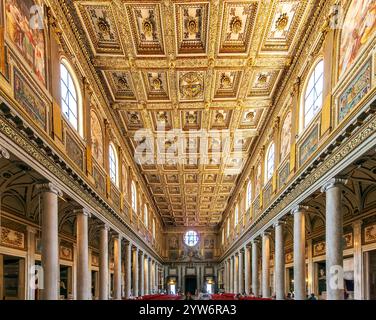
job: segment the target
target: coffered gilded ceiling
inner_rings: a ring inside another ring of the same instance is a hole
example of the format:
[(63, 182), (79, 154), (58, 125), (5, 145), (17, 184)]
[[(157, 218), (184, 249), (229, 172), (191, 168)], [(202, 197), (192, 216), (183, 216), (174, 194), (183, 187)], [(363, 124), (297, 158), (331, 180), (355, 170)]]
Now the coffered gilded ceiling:
[[(290, 61), (300, 37), (305, 30), (314, 1), (301, 0), (197, 1), (124, 1), (120, 0), (100, 1), (71, 0), (76, 10), (72, 14), (77, 27), (84, 35), (82, 43), (92, 55), (90, 59), (109, 98), (114, 116), (118, 121), (133, 153), (141, 143), (154, 151), (154, 156), (139, 165), (164, 222), (168, 225), (178, 225), (214, 226), (219, 222), (239, 176), (251, 152), (253, 143), (263, 127), (267, 115), (271, 110), (274, 94)], [(151, 142), (134, 135), (141, 129), (150, 129), (153, 135)], [(181, 133), (180, 140), (168, 132), (177, 128)], [(205, 138), (204, 131), (211, 132), (210, 136)]]

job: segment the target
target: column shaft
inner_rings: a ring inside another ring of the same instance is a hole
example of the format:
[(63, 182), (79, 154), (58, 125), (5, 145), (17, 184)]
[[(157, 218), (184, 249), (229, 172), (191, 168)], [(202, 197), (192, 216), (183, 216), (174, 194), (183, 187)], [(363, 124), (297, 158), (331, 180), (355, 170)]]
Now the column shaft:
[(233, 255), (230, 259), (230, 293), (234, 293), (234, 271), (235, 273), (234, 266), (234, 259)]
[(133, 252), (133, 294), (135, 297), (139, 296), (139, 291), (138, 287), (139, 281), (139, 272), (138, 261), (138, 257), (139, 253), (137, 248), (135, 248)]
[(243, 256), (243, 252), (241, 251), (239, 251), (238, 257), (238, 261), (239, 267), (238, 265), (239, 278), (239, 282), (238, 287), (239, 293), (243, 294), (244, 292), (244, 269)]
[(43, 209), (42, 212), (42, 266), (44, 273), (44, 288), (42, 296), (44, 300), (57, 300), (59, 296), (59, 266), (58, 222), (58, 196), (63, 194), (51, 184), (41, 186), (42, 190), (41, 196)]
[(108, 253), (108, 228), (107, 226), (103, 226), (100, 231), (100, 254), (99, 258), (100, 262), (99, 279), (99, 299), (102, 300), (108, 300), (108, 285), (109, 281), (108, 280), (109, 276)]
[(132, 254), (131, 245), (128, 241), (125, 245), (125, 298), (128, 300), (131, 294), (131, 264)]
[(120, 300), (121, 298), (121, 236), (119, 235), (114, 238), (114, 295), (113, 299)]
[(284, 300), (285, 296), (285, 258), (284, 247), (283, 230), (283, 226), (282, 222), (278, 222), (275, 226), (275, 276), (276, 298), (278, 300)]
[(326, 193), (326, 264), (327, 286), (327, 300), (344, 300), (344, 288), (343, 265), (343, 247), (342, 243), (343, 239), (343, 227), (342, 192), (342, 185), (345, 181), (338, 179), (332, 179), (324, 186), (324, 190)]
[(249, 249), (246, 245), (244, 248), (244, 278), (245, 286), (244, 290), (247, 296), (248, 295), (250, 294), (251, 282), (251, 277), (250, 258), (250, 247)]
[(270, 239), (268, 234), (264, 233), (262, 237), (262, 295), (265, 299), (266, 298), (270, 297)]
[(234, 293), (239, 293), (239, 257), (238, 255), (234, 255)]
[(142, 296), (144, 295), (144, 287), (145, 279), (144, 275), (145, 265), (145, 261), (143, 253), (142, 252), (139, 256), (139, 267), (140, 271), (139, 272), (140, 276), (139, 281), (139, 295)]
[(258, 241), (253, 241), (252, 244), (252, 290), (255, 296), (258, 296), (259, 294), (259, 286), (258, 267), (258, 258), (259, 260), (258, 254), (259, 256), (258, 249)]
[(88, 219), (89, 213), (84, 210), (81, 210), (77, 212), (76, 224), (77, 222), (77, 300), (89, 300), (91, 297), (91, 288), (89, 268), (88, 228)]
[(305, 251), (305, 207), (298, 206), (292, 210), (294, 217), (294, 267), (294, 288), (295, 300), (306, 300), (306, 274)]

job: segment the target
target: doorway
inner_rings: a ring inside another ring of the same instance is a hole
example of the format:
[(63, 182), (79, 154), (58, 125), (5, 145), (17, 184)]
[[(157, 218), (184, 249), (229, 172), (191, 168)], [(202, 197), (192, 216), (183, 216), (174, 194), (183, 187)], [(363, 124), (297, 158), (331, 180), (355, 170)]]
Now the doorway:
[(365, 276), (366, 278), (366, 298), (370, 300), (376, 300), (376, 250), (372, 250), (365, 253), (366, 268), (366, 272)]
[(197, 280), (196, 276), (186, 276), (185, 279), (185, 293), (189, 292), (193, 295), (195, 295), (197, 288)]
[(13, 256), (5, 255), (0, 255), (0, 291), (1, 299), (6, 300), (12, 300), (25, 299), (25, 259)]
[(72, 266), (60, 265), (60, 299), (62, 300), (73, 299), (72, 284)]

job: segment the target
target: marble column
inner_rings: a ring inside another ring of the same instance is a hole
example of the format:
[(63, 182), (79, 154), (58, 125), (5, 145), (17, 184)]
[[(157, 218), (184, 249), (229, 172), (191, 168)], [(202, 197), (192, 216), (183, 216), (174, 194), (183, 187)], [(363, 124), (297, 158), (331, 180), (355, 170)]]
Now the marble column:
[(265, 299), (270, 297), (270, 237), (269, 233), (265, 232), (264, 232), (262, 236), (262, 295)]
[(291, 212), (294, 217), (293, 227), (294, 231), (293, 241), (294, 245), (294, 290), (295, 300), (306, 300), (306, 274), (305, 251), (305, 214), (307, 207), (300, 205), (298, 205), (293, 208)]
[(363, 292), (363, 281), (362, 258), (362, 221), (360, 220), (353, 223), (353, 233), (354, 241), (353, 239), (354, 247), (354, 300), (360, 300), (364, 299)]
[(144, 293), (145, 273), (145, 263), (144, 254), (141, 250), (139, 253), (139, 295), (142, 296), (146, 293)]
[(133, 286), (133, 296), (139, 296), (139, 268), (138, 263), (139, 257), (138, 259), (139, 251), (137, 247), (135, 247), (133, 251)]
[(258, 247), (259, 245), (259, 241), (257, 240), (253, 240), (252, 243), (252, 262), (251, 260), (252, 266), (252, 291), (256, 297), (257, 296), (259, 295), (259, 286), (258, 267), (259, 251)]
[(42, 298), (45, 300), (57, 300), (59, 297), (59, 279), (60, 275), (59, 270), (59, 253), (58, 230), (58, 197), (62, 196), (62, 192), (55, 186), (51, 183), (47, 183), (38, 186), (41, 195), (42, 211), (42, 266), (44, 273), (44, 278)]
[(27, 293), (27, 299), (30, 300), (35, 300), (35, 295), (36, 281), (35, 281), (40, 274), (38, 275), (39, 272), (37, 267), (35, 264), (35, 235), (37, 232), (36, 228), (29, 226), (26, 227), (27, 233), (27, 267), (28, 275), (27, 282), (28, 280)]
[(114, 238), (114, 297), (112, 297), (116, 300), (121, 300), (121, 249), (121, 245), (122, 239), (121, 235), (116, 235)]
[(235, 274), (234, 265), (234, 256), (230, 257), (230, 293), (234, 293), (235, 292), (234, 289), (234, 272)]
[(156, 275), (157, 263), (153, 260), (151, 260), (151, 272), (152, 270), (151, 277), (151, 283), (150, 290), (151, 292), (155, 292), (156, 290), (156, 279), (157, 273)]
[(323, 187), (321, 191), (326, 193), (326, 262), (327, 296), (327, 300), (344, 300), (343, 253), (343, 219), (342, 196), (342, 188), (346, 181), (345, 180), (337, 178), (330, 179)]
[(239, 293), (239, 258), (238, 254), (234, 254), (234, 293)]
[(108, 300), (109, 292), (108, 286), (109, 280), (109, 272), (108, 249), (108, 234), (109, 228), (107, 225), (103, 225), (100, 230), (100, 241), (99, 248), (100, 250), (99, 261), (100, 266), (99, 271), (99, 300)]
[(229, 264), (227, 259), (225, 262), (225, 267), (224, 284), (224, 290), (226, 293), (229, 292), (229, 280), (228, 276), (229, 272), (228, 273), (229, 269)]
[(306, 275), (307, 281), (307, 294), (315, 293), (315, 296), (319, 294), (315, 292), (315, 276), (314, 265), (312, 251), (313, 251), (312, 240), (313, 239), (308, 239), (307, 242), (306, 253), (307, 259), (307, 277)]
[(243, 256), (243, 252), (241, 249), (238, 254), (238, 271), (239, 275), (238, 292), (242, 294), (244, 293), (244, 275), (243, 277), (244, 271)]
[(145, 294), (150, 294), (150, 281), (149, 272), (150, 274), (149, 267), (149, 258), (145, 253), (144, 259), (144, 263), (145, 273), (144, 271), (145, 277)]
[(245, 290), (246, 295), (248, 295), (250, 294), (251, 282), (251, 276), (250, 257), (250, 248), (247, 246), (245, 246), (244, 249), (244, 272)]
[(131, 243), (128, 241), (126, 241), (125, 244), (125, 298), (128, 300), (131, 294), (131, 266), (132, 252)]
[(278, 221), (275, 225), (275, 260), (274, 264), (275, 268), (275, 276), (276, 298), (278, 300), (285, 300), (285, 256), (284, 247), (283, 228), (284, 222)]
[(149, 294), (151, 293), (151, 290), (153, 286), (152, 283), (152, 272), (153, 274), (152, 266), (152, 262), (150, 258), (146, 257), (147, 261), (147, 280), (146, 293)]
[(89, 265), (89, 258), (88, 235), (88, 220), (90, 213), (85, 209), (80, 209), (73, 211), (76, 215), (77, 244), (77, 300), (91, 300), (91, 289)]

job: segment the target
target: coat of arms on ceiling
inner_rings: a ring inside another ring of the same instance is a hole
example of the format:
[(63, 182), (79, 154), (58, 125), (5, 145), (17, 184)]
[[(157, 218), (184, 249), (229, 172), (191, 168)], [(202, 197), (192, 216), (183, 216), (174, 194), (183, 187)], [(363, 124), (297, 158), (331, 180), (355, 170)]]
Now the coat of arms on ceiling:
[(204, 93), (204, 72), (200, 71), (196, 72), (183, 72), (179, 74), (179, 84), (180, 98), (183, 100), (199, 100), (203, 99)]

